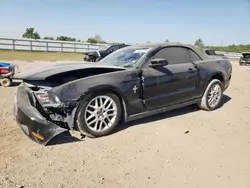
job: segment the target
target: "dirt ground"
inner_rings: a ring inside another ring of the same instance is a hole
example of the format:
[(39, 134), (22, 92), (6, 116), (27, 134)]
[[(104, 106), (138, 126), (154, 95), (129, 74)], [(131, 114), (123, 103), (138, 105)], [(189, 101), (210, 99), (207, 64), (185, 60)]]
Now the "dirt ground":
[[(52, 145), (45, 147), (34, 142), (24, 135), (13, 119), (12, 113), (13, 105), (13, 99), (17, 86), (6, 88), (0, 87), (0, 187), (9, 188), (15, 187), (44, 188), (56, 188), (60, 187), (75, 188), (82, 188), (105, 187), (109, 188), (130, 187), (143, 188), (147, 187), (192, 188), (250, 188), (250, 71), (245, 67), (240, 67), (237, 62), (233, 62), (233, 75), (231, 84), (224, 97), (224, 105), (218, 110), (211, 112), (206, 112), (192, 106), (137, 121), (121, 126), (120, 130), (112, 135), (96, 139), (85, 138), (81, 140), (71, 138), (66, 135), (60, 135)], [(41, 62), (15, 62), (23, 71), (41, 64)]]

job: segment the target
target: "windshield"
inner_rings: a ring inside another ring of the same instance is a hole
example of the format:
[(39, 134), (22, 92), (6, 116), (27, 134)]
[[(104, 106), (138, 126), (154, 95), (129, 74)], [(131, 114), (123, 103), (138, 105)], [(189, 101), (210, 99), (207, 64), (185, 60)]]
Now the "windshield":
[(137, 47), (133, 48), (123, 48), (114, 52), (103, 59), (98, 63), (104, 64), (108, 64), (109, 65), (122, 67), (127, 68), (132, 67), (141, 59), (144, 54), (150, 50), (150, 48), (142, 48)]

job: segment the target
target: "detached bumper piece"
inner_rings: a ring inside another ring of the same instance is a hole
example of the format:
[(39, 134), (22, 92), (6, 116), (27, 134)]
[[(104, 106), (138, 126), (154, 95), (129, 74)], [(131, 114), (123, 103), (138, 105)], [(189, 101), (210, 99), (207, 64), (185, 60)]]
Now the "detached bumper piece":
[(14, 116), (17, 123), (21, 129), (29, 138), (38, 143), (43, 145), (47, 145), (47, 144), (51, 139), (57, 135), (62, 133), (63, 132), (68, 131), (68, 129), (63, 128), (49, 121), (44, 117), (40, 113), (35, 106), (36, 101), (32, 93), (31, 92), (33, 91), (24, 84), (21, 84), (18, 88), (14, 103)]

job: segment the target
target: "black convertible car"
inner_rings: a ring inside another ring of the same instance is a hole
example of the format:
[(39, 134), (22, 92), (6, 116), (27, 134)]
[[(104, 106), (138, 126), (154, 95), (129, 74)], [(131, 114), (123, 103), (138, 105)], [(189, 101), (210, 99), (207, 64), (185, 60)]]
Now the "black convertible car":
[(202, 49), (190, 45), (178, 44), (147, 44), (145, 45), (136, 45), (123, 48), (111, 54), (96, 64), (88, 63), (69, 63), (57, 64), (29, 72), (19, 73), (16, 77), (24, 80), (18, 88), (14, 104), (14, 115), (18, 124), (26, 135), (37, 142), (46, 145), (50, 139), (58, 134), (68, 130), (77, 130), (90, 137), (97, 137), (109, 134), (122, 123), (193, 104), (197, 104), (201, 109), (208, 110), (213, 110), (219, 107), (222, 101), (222, 94), (230, 84), (232, 69), (231, 63), (225, 59), (216, 59), (209, 57)]
[(93, 51), (91, 51), (83, 53), (84, 57), (83, 59), (86, 61), (93, 62), (97, 62), (99, 61), (108, 55), (119, 49), (123, 48), (128, 46), (129, 45), (121, 44), (116, 44), (114, 45), (108, 45), (102, 46), (99, 50)]

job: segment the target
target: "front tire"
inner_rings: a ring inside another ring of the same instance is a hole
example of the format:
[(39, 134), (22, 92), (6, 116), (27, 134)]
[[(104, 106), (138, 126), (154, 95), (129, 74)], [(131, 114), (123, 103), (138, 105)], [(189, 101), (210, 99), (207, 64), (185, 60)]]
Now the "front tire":
[(223, 89), (221, 81), (218, 80), (218, 79), (215, 79), (211, 80), (206, 89), (199, 104), (197, 105), (202, 109), (207, 111), (211, 111), (217, 109), (220, 105), (222, 101), (223, 92), (222, 87)]
[(119, 123), (121, 115), (121, 104), (119, 98), (115, 95), (111, 93), (106, 93), (104, 94), (97, 94), (93, 96), (88, 100), (83, 102), (79, 107), (79, 111), (77, 119), (77, 127), (80, 132), (89, 137), (98, 137), (105, 136), (109, 134), (116, 128)]

